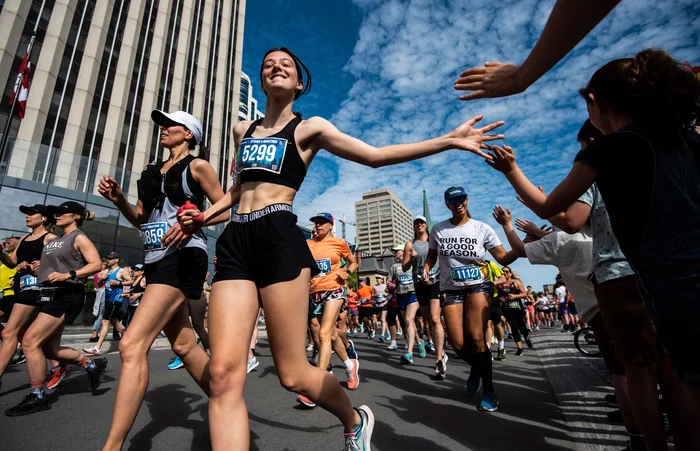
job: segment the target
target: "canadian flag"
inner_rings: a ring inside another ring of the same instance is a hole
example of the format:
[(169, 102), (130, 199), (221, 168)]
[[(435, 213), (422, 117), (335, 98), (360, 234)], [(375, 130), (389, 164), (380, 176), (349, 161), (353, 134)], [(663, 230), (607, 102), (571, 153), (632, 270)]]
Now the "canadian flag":
[(17, 77), (11, 98), (10, 99), (10, 106), (12, 106), (16, 95), (18, 95), (17, 102), (17, 114), (19, 118), (24, 118), (25, 114), (29, 85), (30, 67), (31, 63), (28, 59), (28, 54), (26, 52), (18, 72)]

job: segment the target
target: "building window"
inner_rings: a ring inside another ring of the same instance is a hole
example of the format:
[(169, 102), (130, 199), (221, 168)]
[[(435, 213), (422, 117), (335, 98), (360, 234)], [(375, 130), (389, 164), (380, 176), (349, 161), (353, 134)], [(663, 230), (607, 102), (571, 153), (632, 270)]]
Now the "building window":
[(196, 79), (196, 69), (198, 60), (201, 35), (201, 31), (203, 19), (203, 14), (204, 0), (196, 0), (196, 4), (193, 9), (194, 13), (191, 27), (190, 28), (190, 39), (188, 49), (188, 57), (187, 66), (185, 71), (186, 77), (182, 103), (184, 112), (192, 112), (192, 102), (194, 95)]
[[(231, 151), (235, 152), (230, 139), (234, 113), (234, 101), (233, 97), (234, 89), (235, 56), (236, 54), (235, 50), (237, 43), (238, 13), (238, 0), (233, 0), (231, 8), (231, 26), (229, 32), (229, 43), (227, 57), (227, 82), (226, 89), (224, 123), (222, 129), (221, 144), (219, 166), (219, 175), (221, 184), (225, 192), (228, 190), (229, 174), (229, 169), (228, 165), (231, 158)], [(240, 117), (237, 109), (236, 111), (237, 116)]]
[(108, 110), (111, 98), (112, 89), (122, 42), (125, 25), (131, 0), (122, 0), (114, 4), (96, 85), (96, 93), (93, 99), (82, 151), (83, 160), (85, 164), (80, 166), (78, 172), (78, 181), (82, 184), (77, 186), (78, 190), (87, 191), (87, 188), (93, 186), (95, 182), (97, 168), (100, 157), (101, 149)]
[[(176, 0), (170, 13), (168, 28), (165, 41), (165, 49), (163, 57), (158, 97), (156, 107), (162, 110), (169, 110), (172, 83), (174, 71), (174, 66), (177, 53), (178, 41), (181, 25), (181, 21), (183, 5), (183, 0)], [(162, 159), (160, 152), (160, 128), (154, 124), (151, 149), (149, 156), (149, 161), (158, 161)]]
[(159, 0), (147, 0), (144, 10), (144, 14), (140, 30), (138, 44), (136, 48), (135, 63), (132, 72), (128, 99), (126, 105), (115, 176), (126, 194), (129, 188), (136, 136), (140, 117), (141, 106), (151, 47), (148, 43), (152, 42), (153, 31), (157, 14)]
[(212, 30), (210, 40), (208, 60), (208, 73), (207, 85), (205, 93), (205, 105), (203, 123), (203, 144), (209, 147), (209, 139), (212, 127), (212, 120), (214, 108), (214, 88), (216, 84), (216, 75), (218, 64), (219, 42), (222, 14), (222, 0), (217, 0), (214, 9), (214, 13)]

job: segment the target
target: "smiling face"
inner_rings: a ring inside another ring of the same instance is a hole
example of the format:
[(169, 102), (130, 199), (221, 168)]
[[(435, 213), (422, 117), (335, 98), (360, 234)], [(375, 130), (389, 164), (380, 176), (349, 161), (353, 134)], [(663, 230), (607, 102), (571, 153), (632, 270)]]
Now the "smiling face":
[(165, 148), (172, 149), (193, 138), (192, 132), (182, 125), (166, 119), (164, 123), (160, 127), (160, 142)]
[(453, 216), (462, 216), (466, 215), (467, 211), (468, 200), (468, 196), (461, 196), (455, 198), (449, 199), (446, 203), (448, 208), (453, 214)]
[(424, 221), (420, 220), (415, 220), (413, 224), (414, 228), (414, 232), (418, 235), (419, 234), (425, 233), (427, 230), (427, 225)]
[(294, 95), (303, 88), (303, 83), (300, 79), (295, 63), (292, 56), (282, 51), (273, 51), (266, 55), (262, 65), (261, 74), (261, 86), (266, 95)]

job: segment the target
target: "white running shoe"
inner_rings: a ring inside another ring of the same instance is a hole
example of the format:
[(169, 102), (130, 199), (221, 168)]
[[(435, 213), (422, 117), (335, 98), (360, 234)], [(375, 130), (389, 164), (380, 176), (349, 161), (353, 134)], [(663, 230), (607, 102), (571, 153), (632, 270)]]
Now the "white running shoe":
[(97, 356), (101, 355), (101, 351), (97, 347), (94, 347), (90, 348), (83, 348), (83, 352), (90, 355)]
[(362, 405), (360, 408), (356, 409), (361, 418), (361, 426), (359, 431), (354, 431), (349, 433), (345, 432), (345, 451), (371, 451), (371, 439), (375, 422), (373, 413), (366, 405)]
[(251, 359), (248, 359), (247, 364), (247, 374), (255, 370), (259, 365), (259, 361), (255, 358)]

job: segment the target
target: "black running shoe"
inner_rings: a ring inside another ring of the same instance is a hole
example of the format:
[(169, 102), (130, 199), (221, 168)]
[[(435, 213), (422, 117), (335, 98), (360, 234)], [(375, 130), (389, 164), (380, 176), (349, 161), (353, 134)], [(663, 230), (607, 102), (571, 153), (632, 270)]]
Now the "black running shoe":
[(20, 349), (19, 355), (16, 361), (15, 360), (15, 364), (21, 364), (26, 362), (26, 358), (24, 353), (22, 349)]
[(104, 357), (99, 359), (94, 359), (95, 367), (92, 371), (88, 371), (88, 377), (90, 381), (90, 390), (94, 396), (96, 390), (98, 389), (101, 384), (103, 375), (106, 369), (107, 365), (107, 361)]
[(50, 409), (51, 405), (47, 396), (45, 394), (41, 399), (34, 393), (28, 393), (19, 404), (5, 411), (6, 416), (21, 416), (30, 414)]
[(113, 330), (113, 341), (119, 341), (121, 339), (121, 335), (115, 330)]
[(522, 356), (524, 352), (524, 350), (522, 349), (518, 349), (515, 354), (517, 356)]
[(615, 393), (606, 395), (604, 399), (607, 405), (611, 407), (617, 407), (618, 405), (616, 397)]

